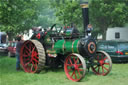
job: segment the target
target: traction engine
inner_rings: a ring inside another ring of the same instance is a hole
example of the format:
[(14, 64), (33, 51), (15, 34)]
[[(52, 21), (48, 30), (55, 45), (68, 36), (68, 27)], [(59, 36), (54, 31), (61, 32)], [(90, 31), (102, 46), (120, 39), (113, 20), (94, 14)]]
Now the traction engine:
[(54, 68), (63, 67), (64, 65), (64, 70), (67, 77), (69, 79), (73, 81), (79, 81), (84, 77), (87, 70), (87, 69), (91, 68), (93, 72), (97, 75), (102, 75), (104, 76), (108, 74), (111, 70), (112, 66), (112, 62), (110, 57), (106, 52), (102, 51), (96, 51), (96, 41), (92, 38), (85, 38), (78, 33), (77, 29), (73, 28), (74, 27), (65, 29), (63, 33), (61, 33), (62, 29), (62, 27), (60, 30), (54, 29), (53, 31), (55, 24), (50, 28), (52, 29), (41, 31), (36, 29), (35, 31), (33, 28), (34, 33), (30, 40), (25, 41), (23, 44), (22, 49), (21, 47), (20, 58), (21, 64), (25, 72), (32, 73), (38, 73), (46, 67)]

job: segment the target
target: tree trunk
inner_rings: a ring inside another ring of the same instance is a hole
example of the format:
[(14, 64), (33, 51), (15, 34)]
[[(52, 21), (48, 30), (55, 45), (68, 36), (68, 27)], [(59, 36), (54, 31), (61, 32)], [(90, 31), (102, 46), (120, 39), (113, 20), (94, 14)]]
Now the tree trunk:
[(14, 37), (14, 34), (10, 32), (7, 32), (9, 42), (10, 41), (12, 41)]
[(103, 36), (103, 40), (106, 40), (106, 31), (108, 30), (104, 30), (102, 34)]

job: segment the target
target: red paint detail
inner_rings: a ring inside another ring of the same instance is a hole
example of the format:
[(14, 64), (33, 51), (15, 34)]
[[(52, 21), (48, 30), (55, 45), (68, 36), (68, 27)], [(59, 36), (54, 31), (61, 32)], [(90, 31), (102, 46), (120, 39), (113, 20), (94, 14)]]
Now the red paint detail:
[(104, 61), (109, 58), (105, 57), (104, 60)]
[(18, 43), (15, 41), (9, 41), (8, 43), (10, 44), (7, 49), (8, 51), (9, 52), (15, 56), (16, 52), (16, 47), (12, 45)]
[(47, 33), (48, 32), (45, 32), (45, 36)]
[(100, 60), (99, 62), (101, 66), (102, 65), (104, 64), (104, 60)]
[(115, 52), (121, 55), (123, 55), (123, 52), (119, 51), (117, 51)]
[(79, 69), (78, 68), (78, 65), (76, 64), (74, 64), (75, 70)]
[(39, 33), (35, 36), (39, 39), (41, 38), (41, 34)]

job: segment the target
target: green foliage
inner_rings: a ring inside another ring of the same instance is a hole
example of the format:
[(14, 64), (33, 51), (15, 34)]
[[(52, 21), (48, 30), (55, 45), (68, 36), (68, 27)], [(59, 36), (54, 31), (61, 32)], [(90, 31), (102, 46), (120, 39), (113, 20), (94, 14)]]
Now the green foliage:
[(49, 0), (39, 0), (38, 3), (38, 8), (39, 12), (38, 17), (36, 24), (36, 26), (41, 26), (45, 28), (46, 28), (52, 25), (53, 24), (55, 24), (55, 20), (54, 9), (52, 8), (50, 8), (50, 4)]
[(47, 27), (52, 24), (53, 20), (53, 10), (49, 8), (49, 1), (47, 0), (0, 0), (0, 30), (3, 31), (7, 32), (10, 35), (8, 36), (16, 35), (18, 33), (23, 33), (25, 29), (26, 30), (31, 29), (34, 25), (34, 27), (36, 26), (40, 26)]
[(16, 34), (18, 32), (20, 32), (26, 29), (29, 29), (29, 27), (33, 26), (34, 22), (37, 17), (36, 8), (36, 2), (34, 2), (31, 0), (1, 0), (0, 3), (1, 3), (0, 8), (0, 28), (2, 31), (6, 31), (7, 33), (10, 32), (13, 34), (15, 33)]
[(80, 9), (82, 8), (80, 8), (80, 4), (79, 0), (52, 0), (54, 1), (50, 0), (53, 1), (51, 3), (52, 7), (55, 7), (56, 9), (56, 15), (58, 20), (63, 22), (63, 24), (68, 25), (72, 24), (70, 23), (75, 23), (77, 25), (82, 25), (82, 13)]

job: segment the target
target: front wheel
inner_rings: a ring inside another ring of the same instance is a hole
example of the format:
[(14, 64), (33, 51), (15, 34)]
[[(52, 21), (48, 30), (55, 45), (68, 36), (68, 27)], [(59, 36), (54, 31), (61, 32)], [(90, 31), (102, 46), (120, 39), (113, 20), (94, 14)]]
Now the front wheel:
[(106, 52), (102, 51), (98, 51), (96, 54), (94, 61), (94, 65), (91, 67), (93, 72), (97, 75), (101, 75), (105, 76), (106, 75), (111, 71), (112, 67), (112, 62), (110, 57)]
[(73, 53), (74, 54), (69, 54), (71, 55), (67, 56), (66, 60), (65, 58), (64, 67), (65, 73), (68, 79), (74, 81), (79, 81), (85, 76), (86, 68), (86, 64), (84, 59), (81, 55)]

